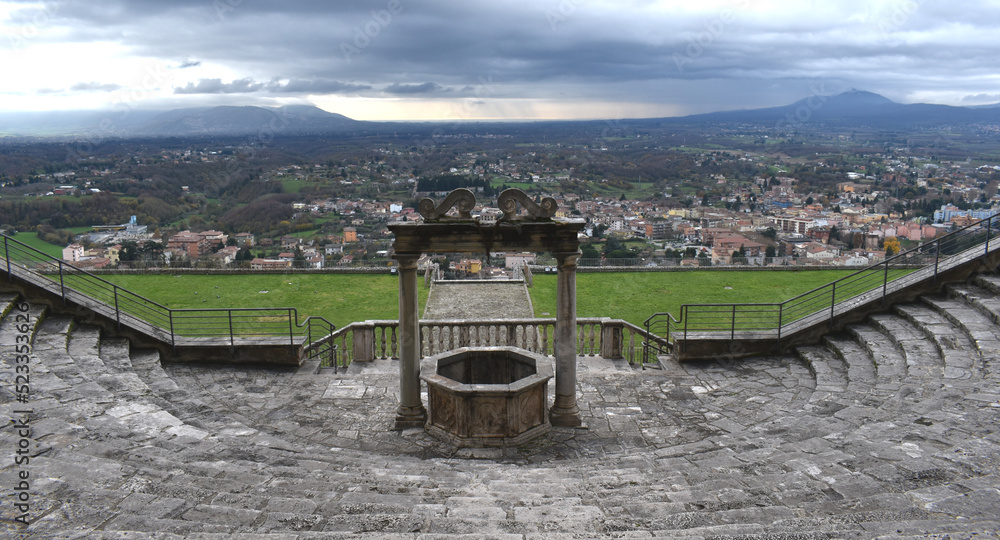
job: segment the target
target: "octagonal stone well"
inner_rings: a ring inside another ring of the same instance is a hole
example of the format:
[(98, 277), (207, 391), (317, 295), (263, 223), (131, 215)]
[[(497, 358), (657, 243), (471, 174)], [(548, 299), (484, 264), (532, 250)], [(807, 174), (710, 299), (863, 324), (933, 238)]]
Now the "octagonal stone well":
[(521, 444), (548, 432), (550, 427), (547, 416), (547, 384), (552, 375), (550, 360), (545, 357), (514, 347), (464, 347), (426, 358), (422, 362), (422, 378), (428, 385), (429, 415), (426, 428), (431, 434), (461, 447), (496, 446), (512, 446)]

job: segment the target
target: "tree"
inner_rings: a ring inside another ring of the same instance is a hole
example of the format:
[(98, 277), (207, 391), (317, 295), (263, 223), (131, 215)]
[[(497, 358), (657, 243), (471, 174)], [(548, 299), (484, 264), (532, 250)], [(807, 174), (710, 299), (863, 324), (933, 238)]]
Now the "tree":
[(771, 261), (776, 255), (776, 250), (774, 246), (767, 246), (765, 250), (765, 256), (768, 262), (772, 262)]
[(883, 246), (887, 257), (889, 257), (898, 254), (901, 250), (901, 245), (899, 239), (896, 237), (889, 237), (885, 239)]

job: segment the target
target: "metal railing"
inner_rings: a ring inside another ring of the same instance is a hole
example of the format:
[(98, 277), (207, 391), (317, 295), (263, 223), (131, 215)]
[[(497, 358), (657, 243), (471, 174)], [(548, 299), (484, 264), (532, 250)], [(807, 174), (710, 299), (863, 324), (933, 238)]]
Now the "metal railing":
[(305, 345), (304, 354), (310, 358), (332, 358), (334, 354), (333, 343), (330, 337), (336, 328), (322, 317), (308, 317), (300, 323), (296, 308), (250, 308), (172, 309), (11, 238), (1, 234), (3, 246), (1, 271), (5, 271), (11, 281), (15, 279), (32, 284), (60, 297), (65, 302), (74, 302), (116, 322), (119, 328), (125, 326), (176, 347), (184, 345), (205, 344), (226, 340), (229, 346), (248, 344), (280, 345), (286, 343), (293, 347)]
[(643, 323), (648, 334), (665, 336), (666, 341), (673, 343), (678, 339), (705, 337), (734, 339), (739, 336), (778, 340), (800, 326), (832, 319), (839, 313), (859, 303), (886, 298), (888, 294), (908, 285), (929, 279), (937, 280), (940, 273), (983, 256), (1000, 247), (1000, 242), (993, 241), (1000, 233), (1000, 214), (966, 226), (946, 235), (783, 302), (775, 303), (683, 304), (677, 318), (666, 312), (653, 314)]

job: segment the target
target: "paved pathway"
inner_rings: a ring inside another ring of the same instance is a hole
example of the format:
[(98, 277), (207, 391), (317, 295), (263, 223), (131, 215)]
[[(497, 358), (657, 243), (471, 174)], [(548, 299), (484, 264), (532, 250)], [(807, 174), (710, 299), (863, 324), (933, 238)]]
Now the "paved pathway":
[(488, 319), (511, 318), (534, 318), (531, 302), (525, 283), (521, 281), (477, 281), (468, 280), (464, 281), (433, 281), (423, 317), (425, 319)]

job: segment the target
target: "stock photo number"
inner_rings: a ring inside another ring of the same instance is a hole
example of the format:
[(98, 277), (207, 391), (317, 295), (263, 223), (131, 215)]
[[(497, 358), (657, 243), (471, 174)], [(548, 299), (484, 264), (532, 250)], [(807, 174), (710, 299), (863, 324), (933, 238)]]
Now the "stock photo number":
[(29, 525), (31, 502), (31, 481), (29, 468), (32, 446), (32, 429), (30, 423), (30, 416), (33, 412), (30, 406), (31, 385), (30, 381), (32, 348), (31, 343), (32, 320), (29, 312), (30, 306), (23, 302), (15, 305), (13, 317), (15, 333), (13, 346), (14, 350), (14, 363), (15, 369), (12, 392), (16, 400), (16, 404), (12, 411), (11, 421), (16, 435), (13, 455), (14, 479), (11, 494), (11, 506), (14, 510), (12, 520), (23, 527)]

